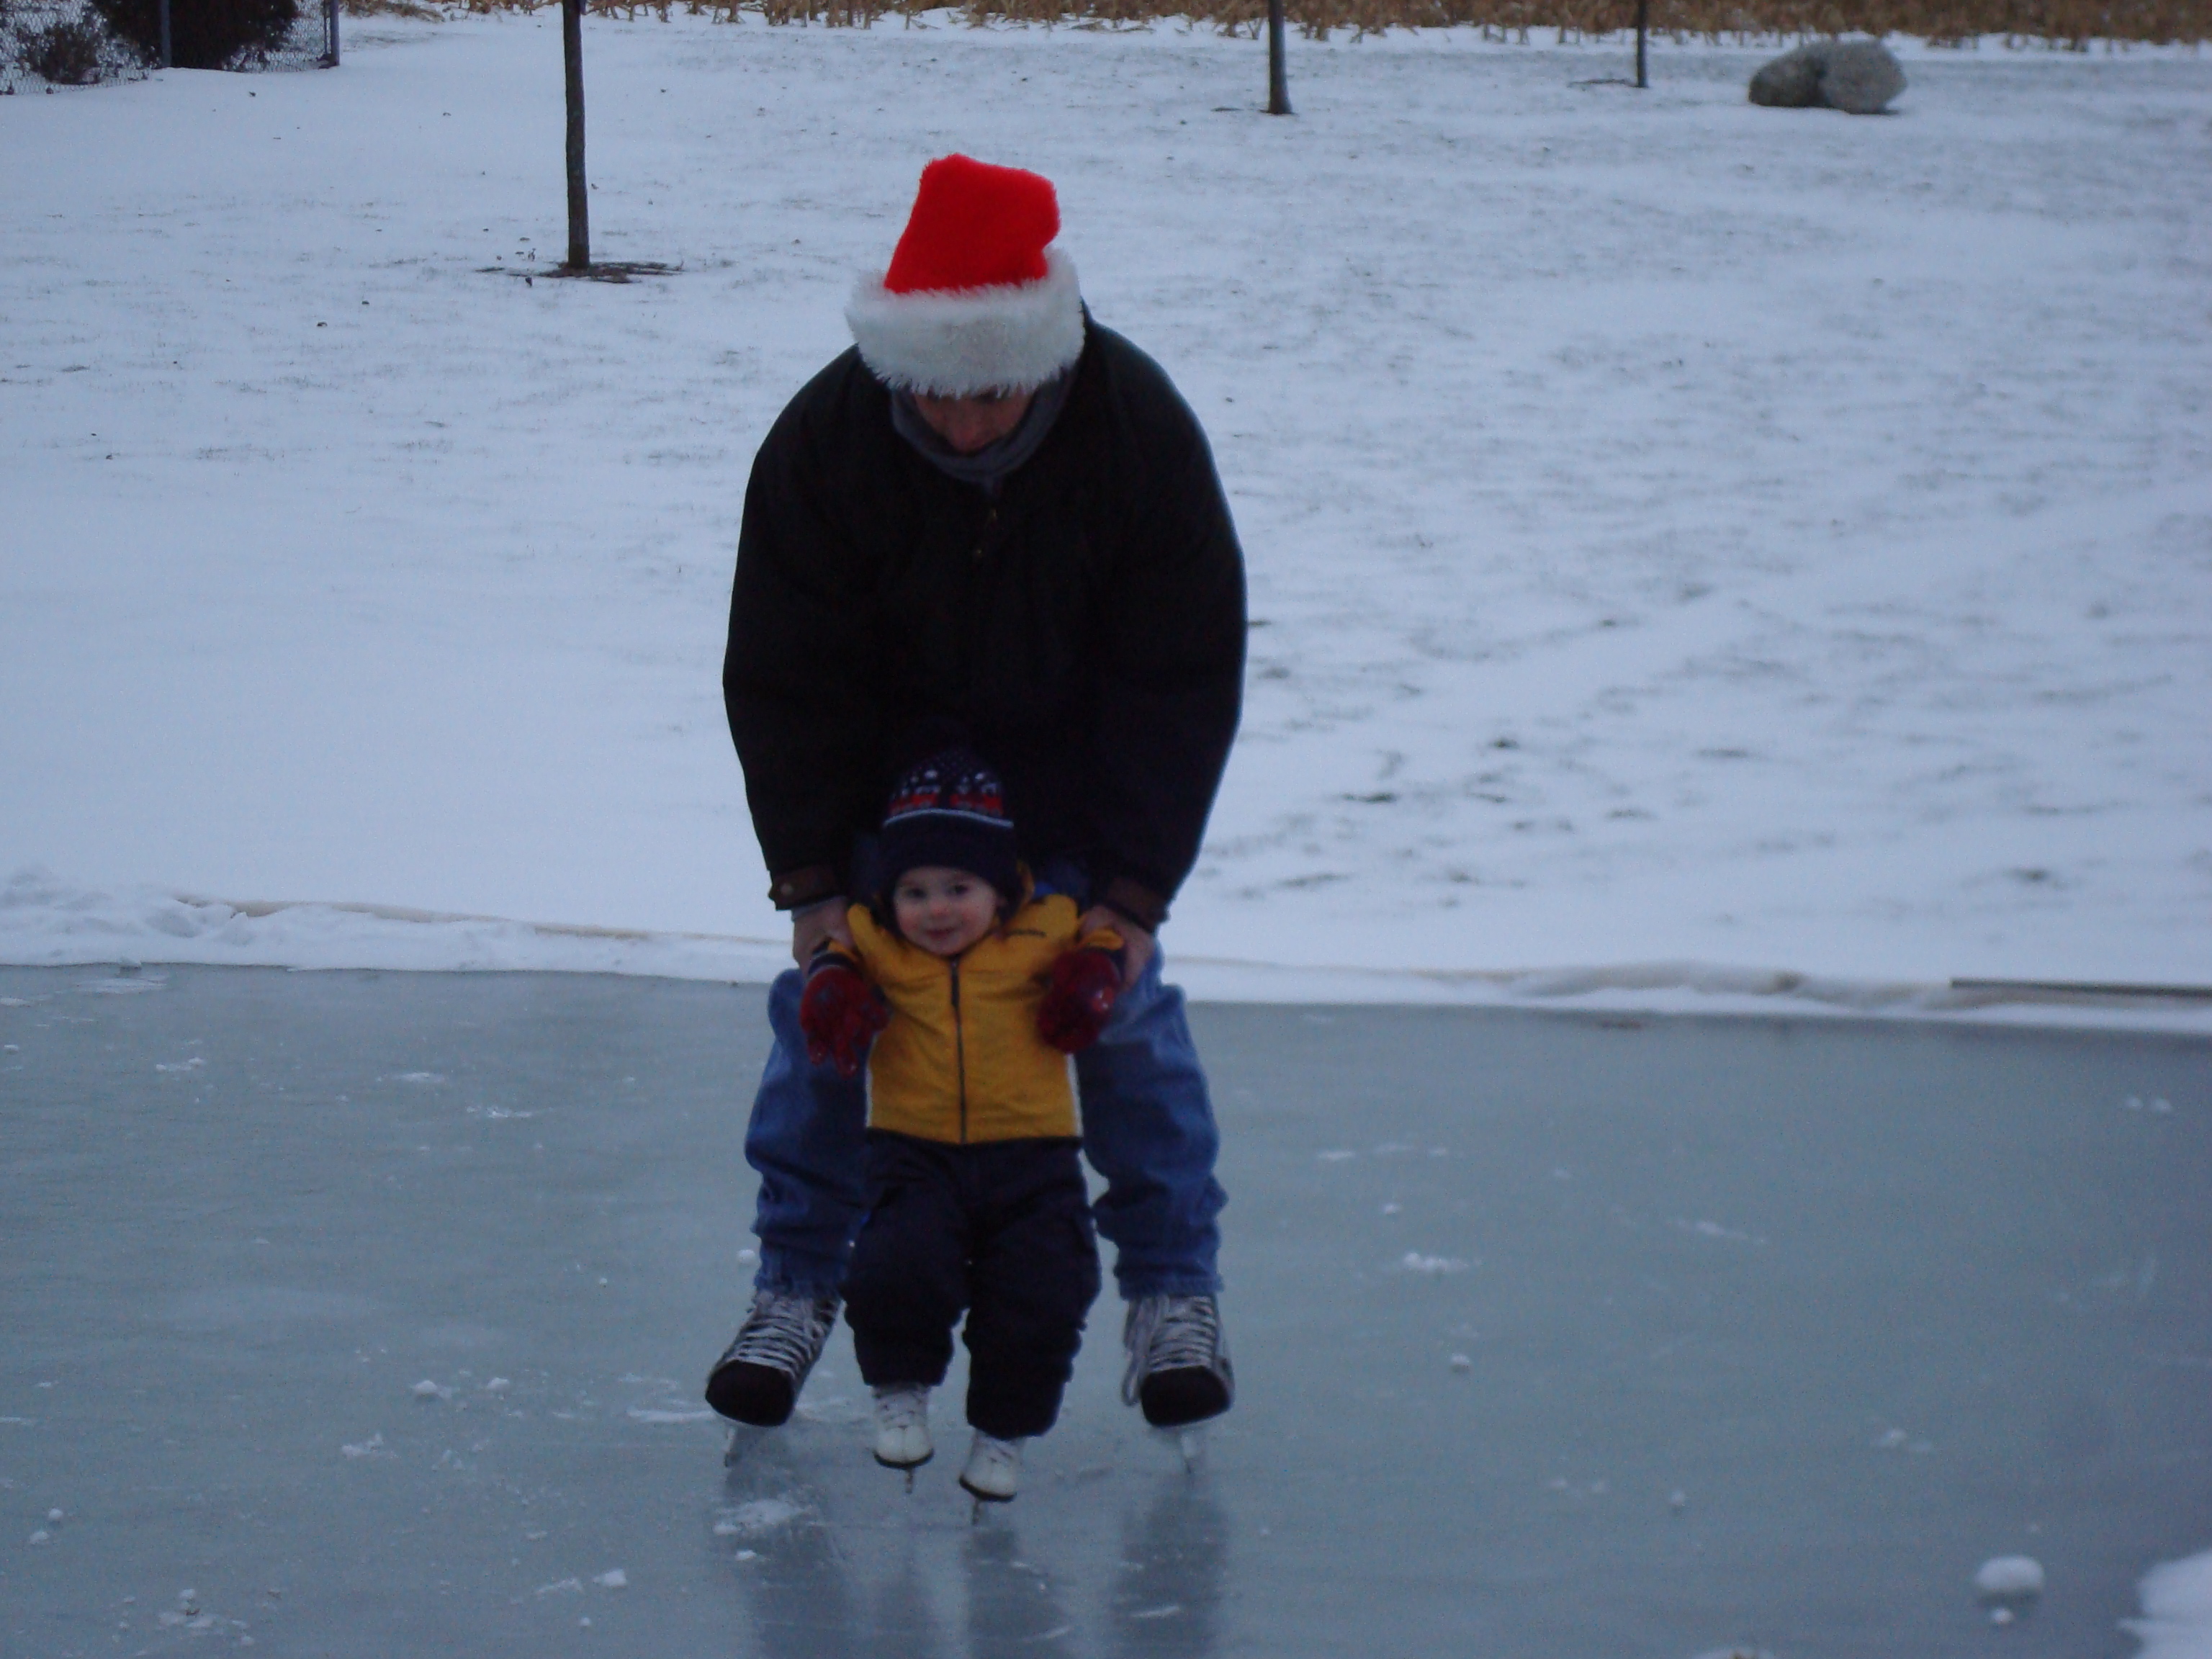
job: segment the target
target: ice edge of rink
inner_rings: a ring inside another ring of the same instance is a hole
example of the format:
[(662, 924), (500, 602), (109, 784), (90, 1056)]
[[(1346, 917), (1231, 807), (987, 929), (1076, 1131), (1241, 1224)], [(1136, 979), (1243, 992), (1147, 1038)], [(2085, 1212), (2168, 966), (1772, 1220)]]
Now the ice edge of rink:
[[(271, 967), (303, 970), (483, 971), (602, 973), (738, 983), (764, 983), (789, 963), (781, 939), (544, 923), (367, 903), (229, 900), (143, 888), (111, 894), (64, 885), (41, 872), (22, 872), (0, 890), (0, 964), (30, 967), (165, 964)], [(1845, 977), (1698, 961), (1662, 961), (1483, 970), (1288, 964), (1173, 954), (1173, 976), (1194, 1000), (1229, 1003), (1406, 1005), (1534, 1008), (1585, 1012), (1869, 1018), (2029, 1026), (2105, 1028), (2212, 1036), (2212, 998)]]

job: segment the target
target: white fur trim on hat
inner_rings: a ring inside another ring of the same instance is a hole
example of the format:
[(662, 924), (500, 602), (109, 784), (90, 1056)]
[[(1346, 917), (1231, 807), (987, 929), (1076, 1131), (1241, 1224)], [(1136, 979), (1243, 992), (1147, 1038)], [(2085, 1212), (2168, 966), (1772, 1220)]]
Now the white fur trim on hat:
[(1079, 289), (1073, 261), (1056, 246), (1046, 249), (1048, 274), (1037, 282), (962, 290), (895, 294), (884, 288), (881, 273), (862, 278), (856, 285), (845, 314), (862, 358), (872, 373), (891, 387), (932, 396), (957, 397), (1034, 388), (1072, 365), (1082, 353), (1084, 330)]

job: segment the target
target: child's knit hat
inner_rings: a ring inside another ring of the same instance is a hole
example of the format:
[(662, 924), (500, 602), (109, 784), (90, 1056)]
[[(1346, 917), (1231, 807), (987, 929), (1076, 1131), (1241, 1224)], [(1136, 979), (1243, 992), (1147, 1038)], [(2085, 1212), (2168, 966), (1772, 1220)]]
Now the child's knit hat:
[(878, 859), (882, 894), (887, 897), (908, 870), (933, 866), (963, 870), (982, 879), (1011, 901), (1018, 896), (1021, 885), (1014, 827), (1006, 813), (1000, 777), (977, 755), (963, 746), (941, 750), (904, 773), (892, 793), (882, 826)]

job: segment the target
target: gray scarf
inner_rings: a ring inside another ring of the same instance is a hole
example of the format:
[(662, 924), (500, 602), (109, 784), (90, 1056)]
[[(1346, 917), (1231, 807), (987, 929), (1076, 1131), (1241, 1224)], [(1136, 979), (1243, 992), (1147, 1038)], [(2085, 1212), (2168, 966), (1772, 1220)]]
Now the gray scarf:
[(891, 398), (891, 420), (895, 431), (937, 469), (957, 481), (981, 488), (988, 497), (996, 498), (1006, 479), (1034, 456), (1049, 434), (1067, 398), (1073, 379), (1073, 371), (1065, 371), (1036, 388), (1029, 408), (1013, 430), (978, 452), (963, 454), (951, 447), (924, 419), (908, 391), (894, 391)]

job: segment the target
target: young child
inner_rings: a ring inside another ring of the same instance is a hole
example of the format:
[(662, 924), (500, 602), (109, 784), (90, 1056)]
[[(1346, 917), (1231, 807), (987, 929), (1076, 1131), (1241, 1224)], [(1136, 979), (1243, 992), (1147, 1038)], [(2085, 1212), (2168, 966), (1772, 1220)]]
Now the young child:
[(927, 1397), (948, 1370), (953, 1328), (964, 1310), (971, 1366), (966, 1412), (976, 1437), (960, 1483), (979, 1500), (1008, 1501), (1018, 1491), (1021, 1443), (1054, 1423), (1101, 1277), (1066, 1057), (1096, 1038), (1121, 988), (1122, 939), (1109, 931), (1078, 937), (1078, 908), (1067, 896), (1032, 896), (996, 775), (971, 752), (951, 749), (915, 768), (899, 782), (882, 826), (876, 899), (848, 912), (854, 949), (828, 944), (811, 964), (799, 1014), (811, 1058), (854, 1076), (872, 1042), (865, 1220), (855, 1243), (843, 1293), (862, 1376), (875, 1393), (877, 1460), (908, 1471), (931, 1459)]

